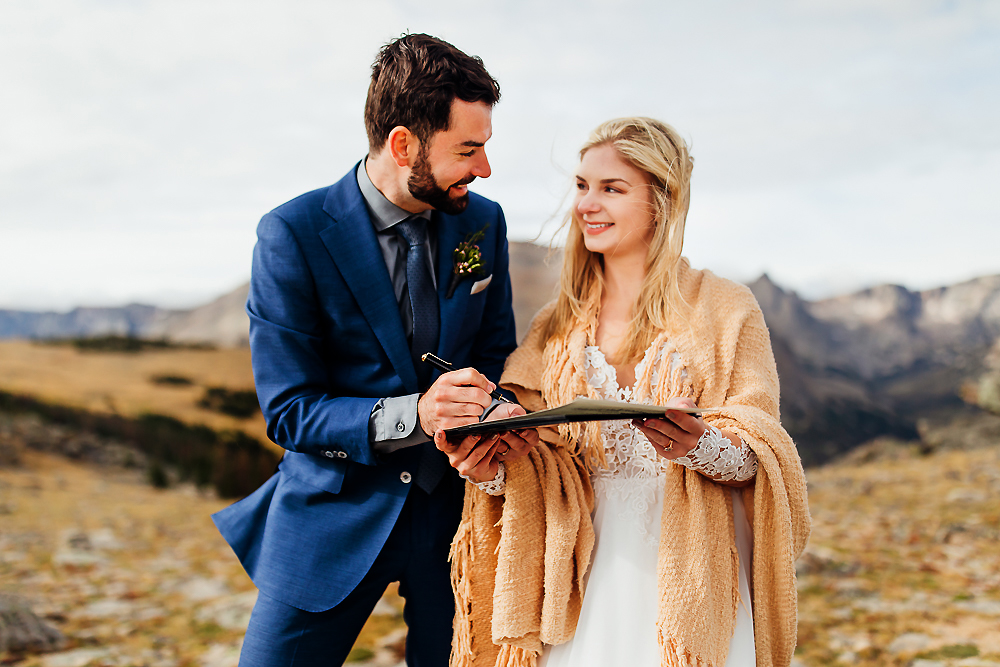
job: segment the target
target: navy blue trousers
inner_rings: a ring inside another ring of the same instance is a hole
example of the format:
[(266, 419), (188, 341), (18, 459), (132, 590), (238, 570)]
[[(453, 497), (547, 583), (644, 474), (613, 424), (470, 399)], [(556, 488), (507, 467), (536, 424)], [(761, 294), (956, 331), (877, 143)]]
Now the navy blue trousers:
[(399, 591), (405, 602), (403, 615), (408, 628), (406, 643), (406, 660), (408, 667), (447, 667), (450, 654), (454, 603), (450, 582), (449, 548), (461, 515), (463, 485), (456, 475), (448, 474), (429, 497), (414, 485), (381, 552), (359, 585), (338, 606), (323, 612), (305, 612), (260, 593), (250, 619), (239, 662), (239, 667), (329, 667), (343, 664), (370, 613), (390, 583), (399, 581)]

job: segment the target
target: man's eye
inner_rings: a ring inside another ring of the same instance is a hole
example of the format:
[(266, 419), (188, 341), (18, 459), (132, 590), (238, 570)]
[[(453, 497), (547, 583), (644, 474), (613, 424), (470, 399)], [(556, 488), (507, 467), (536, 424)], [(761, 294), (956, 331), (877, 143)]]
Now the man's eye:
[(471, 157), (475, 154), (475, 150), (471, 151), (460, 153), (461, 156), (466, 157)]

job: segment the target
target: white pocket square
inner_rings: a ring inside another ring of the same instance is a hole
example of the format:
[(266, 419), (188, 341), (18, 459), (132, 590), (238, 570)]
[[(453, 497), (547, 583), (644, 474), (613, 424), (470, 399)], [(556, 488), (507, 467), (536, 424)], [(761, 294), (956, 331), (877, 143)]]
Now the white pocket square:
[(485, 290), (489, 285), (492, 279), (492, 274), (485, 278), (474, 283), (473, 284), (470, 291), (470, 295), (474, 295), (481, 291)]

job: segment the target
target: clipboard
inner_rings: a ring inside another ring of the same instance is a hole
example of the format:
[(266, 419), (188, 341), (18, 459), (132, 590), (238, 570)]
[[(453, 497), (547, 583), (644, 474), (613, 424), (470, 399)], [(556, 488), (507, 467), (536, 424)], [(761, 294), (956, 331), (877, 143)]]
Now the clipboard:
[(617, 401), (579, 398), (568, 404), (519, 416), (491, 421), (480, 422), (444, 430), (448, 436), (462, 436), (556, 425), (566, 423), (612, 420), (622, 420), (663, 418), (667, 410), (696, 415), (712, 412), (713, 408), (675, 408), (644, 404), (636, 404)]

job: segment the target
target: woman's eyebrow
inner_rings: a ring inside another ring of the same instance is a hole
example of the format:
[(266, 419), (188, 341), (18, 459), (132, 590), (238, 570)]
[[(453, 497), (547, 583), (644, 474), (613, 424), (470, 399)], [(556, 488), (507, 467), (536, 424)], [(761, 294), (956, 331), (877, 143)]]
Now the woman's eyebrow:
[[(606, 185), (618, 182), (622, 183), (631, 188), (632, 184), (624, 178), (614, 178), (601, 179), (599, 182), (602, 185)], [(575, 177), (578, 182), (586, 182), (585, 178), (579, 175)]]

